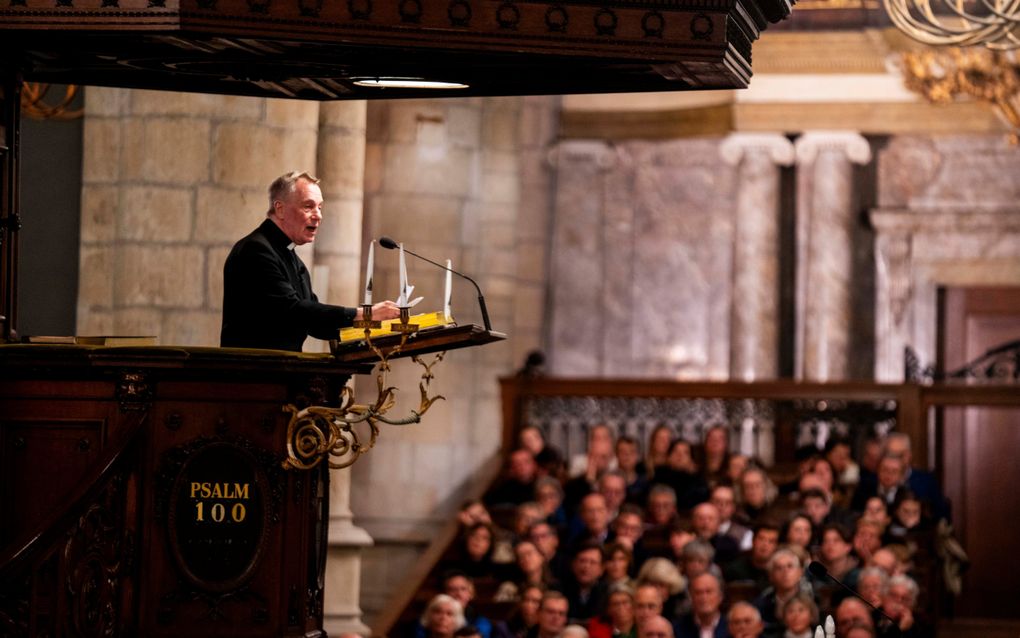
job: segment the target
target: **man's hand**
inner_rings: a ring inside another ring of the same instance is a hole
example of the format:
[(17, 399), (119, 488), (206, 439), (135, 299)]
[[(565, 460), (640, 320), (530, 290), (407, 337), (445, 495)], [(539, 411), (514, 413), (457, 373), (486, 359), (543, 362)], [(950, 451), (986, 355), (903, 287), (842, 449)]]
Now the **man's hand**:
[[(375, 321), (381, 321), (398, 318), (400, 313), (399, 308), (394, 301), (387, 300), (382, 302), (377, 303), (372, 306), (372, 319)], [(362, 308), (358, 306), (354, 320), (359, 321), (364, 318)]]

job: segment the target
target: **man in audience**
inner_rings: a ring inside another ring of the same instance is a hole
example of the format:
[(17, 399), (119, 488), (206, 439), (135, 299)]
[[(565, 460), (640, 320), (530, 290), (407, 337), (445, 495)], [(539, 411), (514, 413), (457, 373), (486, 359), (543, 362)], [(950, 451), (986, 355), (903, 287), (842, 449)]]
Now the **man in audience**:
[(579, 546), (571, 561), (571, 570), (564, 584), (563, 591), (569, 602), (569, 614), (570, 622), (584, 624), (601, 611), (606, 599), (606, 587), (602, 580), (603, 568), (603, 556), (600, 544), (593, 540)]
[[(811, 521), (816, 534), (827, 524), (835, 523), (849, 527), (853, 519), (849, 512), (832, 504), (832, 494), (818, 488), (812, 488), (801, 492), (801, 508)], [(815, 538), (815, 542), (820, 542), (821, 538)]]
[(517, 505), (534, 500), (534, 486), (538, 475), (537, 470), (537, 465), (530, 451), (520, 448), (513, 451), (510, 455), (503, 480), (487, 494), (485, 500), (488, 505)]
[(726, 618), (731, 638), (759, 638), (763, 635), (764, 627), (759, 611), (751, 604), (745, 601), (738, 601), (731, 606)]
[(736, 516), (739, 521), (744, 524), (753, 525), (766, 515), (776, 494), (776, 488), (763, 469), (750, 465), (741, 475), (739, 485), (740, 490), (739, 497), (739, 505)]
[(639, 443), (636, 438), (626, 435), (618, 437), (615, 448), (618, 470), (624, 478), (626, 483), (626, 501), (633, 503), (645, 503), (648, 487), (648, 480), (642, 462)]
[(708, 499), (708, 486), (693, 460), (691, 444), (683, 439), (675, 439), (670, 445), (667, 458), (668, 464), (668, 469), (661, 473), (657, 472), (654, 478), (655, 482), (665, 484), (673, 488), (676, 499), (676, 506), (678, 510), (685, 511)]
[(604, 497), (609, 515), (610, 520), (614, 519), (618, 514), (622, 505), (624, 504), (627, 494), (627, 485), (626, 480), (623, 475), (619, 470), (609, 470), (602, 474), (597, 483), (597, 491)]
[(569, 605), (568, 601), (562, 593), (555, 591), (548, 591), (543, 596), (539, 608), (537, 625), (529, 634), (529, 638), (559, 638), (567, 624)]
[(902, 456), (890, 453), (883, 453), (879, 461), (875, 480), (863, 478), (853, 496), (851, 507), (854, 511), (862, 511), (869, 497), (877, 496), (883, 500), (890, 508), (895, 499), (897, 491), (902, 483), (906, 474), (906, 466)]
[(872, 618), (870, 609), (861, 601), (853, 597), (847, 597), (840, 603), (835, 612), (834, 618), (838, 636), (845, 636), (853, 626), (862, 626), (874, 630), (874, 622)]
[[(597, 479), (597, 475), (607, 469), (615, 469), (616, 463), (613, 453), (614, 433), (610, 426), (606, 424), (595, 424), (588, 430), (587, 445), (585, 453), (576, 454), (570, 460), (567, 477), (571, 479), (587, 475), (591, 484)], [(609, 454), (604, 463), (601, 459), (603, 452), (599, 452), (596, 464), (597, 468), (593, 472), (593, 457), (591, 451), (593, 447), (604, 449), (606, 444), (608, 444)]]
[(643, 625), (639, 626), (638, 634), (638, 638), (674, 638), (674, 633), (673, 628), (670, 622), (661, 616), (654, 616), (646, 621)]
[(492, 622), (484, 616), (479, 615), (472, 605), (476, 593), (474, 583), (466, 573), (456, 570), (452, 570), (443, 575), (443, 593), (458, 601), (463, 609), (466, 623), (476, 628), (483, 638), (490, 638), (492, 631)]
[(594, 542), (600, 545), (606, 542), (609, 536), (609, 527), (610, 519), (605, 499), (599, 492), (587, 494), (582, 500), (577, 514), (580, 524), (578, 529), (570, 538), (568, 542), (568, 553), (573, 554), (575, 549), (583, 543)]
[(672, 527), (678, 516), (677, 508), (676, 495), (671, 487), (661, 484), (656, 484), (651, 487), (648, 498), (647, 517), (647, 523), (644, 534), (644, 542), (650, 556), (670, 556), (669, 536)]
[(639, 634), (642, 625), (652, 618), (661, 617), (664, 602), (658, 586), (651, 583), (647, 583), (636, 586), (634, 599), (635, 621), (639, 629)]
[[(586, 456), (586, 470), (579, 475), (573, 477), (564, 484), (564, 506), (569, 518), (574, 515), (579, 504), (583, 497), (597, 489), (599, 480), (605, 472), (609, 471), (615, 464), (612, 438), (611, 434), (606, 437), (599, 436), (590, 441)], [(601, 426), (598, 431), (609, 431), (605, 426)]]
[(903, 460), (904, 466), (904, 474), (902, 482), (922, 500), (930, 506), (934, 519), (948, 518), (948, 507), (935, 475), (931, 472), (912, 466), (912, 450), (910, 438), (906, 433), (894, 432), (888, 435), (883, 445), (883, 453), (900, 456)]
[(588, 625), (589, 638), (636, 638), (637, 632), (634, 610), (634, 591), (629, 586), (618, 584), (610, 587), (605, 613), (592, 619)]
[(643, 540), (644, 529), (642, 509), (635, 505), (625, 504), (611, 526), (611, 539), (627, 546), (631, 549), (632, 554), (631, 575), (636, 574), (637, 570), (648, 556)]
[(886, 589), (883, 595), (881, 608), (884, 613), (896, 623), (896, 627), (880, 628), (880, 634), (884, 636), (893, 636), (906, 638), (921, 637), (927, 637), (930, 633), (928, 629), (917, 622), (914, 616), (914, 608), (919, 592), (918, 584), (907, 575), (895, 575), (889, 579)]
[(723, 599), (723, 585), (719, 578), (710, 573), (706, 572), (692, 579), (689, 585), (692, 608), (691, 613), (683, 615), (674, 626), (674, 635), (678, 638), (700, 638), (704, 636), (711, 636), (715, 638), (727, 638), (729, 634), (726, 618), (720, 612)]
[(693, 530), (699, 538), (709, 543), (714, 550), (714, 562), (719, 565), (724, 565), (735, 559), (739, 553), (739, 546), (734, 539), (721, 533), (719, 529), (720, 521), (720, 516), (718, 508), (710, 502), (704, 502), (695, 506), (692, 511)]
[(772, 555), (778, 547), (779, 535), (780, 531), (775, 523), (766, 521), (757, 524), (753, 534), (751, 550), (724, 567), (724, 576), (728, 582), (748, 581), (753, 582), (756, 587), (756, 593), (760, 594), (769, 584), (768, 562)]
[(727, 483), (719, 483), (711, 490), (710, 501), (718, 510), (720, 519), (719, 532), (735, 540), (740, 551), (746, 551), (750, 549), (752, 541), (752, 533), (749, 528), (733, 520), (736, 509), (736, 496), (733, 487)]
[(852, 457), (851, 443), (845, 438), (834, 436), (828, 439), (825, 445), (824, 456), (832, 466), (836, 474), (836, 484), (849, 491), (858, 484), (860, 479), (860, 469)]

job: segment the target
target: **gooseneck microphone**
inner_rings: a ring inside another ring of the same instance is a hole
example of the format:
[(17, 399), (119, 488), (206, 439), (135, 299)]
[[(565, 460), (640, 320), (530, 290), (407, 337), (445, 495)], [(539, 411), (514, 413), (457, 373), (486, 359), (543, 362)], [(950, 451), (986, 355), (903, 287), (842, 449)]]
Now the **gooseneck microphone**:
[[(484, 297), (477, 283), (469, 276), (409, 250), (405, 247), (404, 252), (436, 266), (445, 271), (448, 271), (470, 282), (475, 288), (478, 294), (478, 300), (485, 330), (490, 332), (492, 329)], [(398, 249), (399, 243), (387, 236), (383, 236), (379, 238), (380, 246), (387, 249)]]
[(830, 574), (824, 565), (817, 561), (812, 561), (807, 567), (807, 571), (818, 580), (823, 580), (827, 579), (839, 585), (855, 597), (866, 604), (870, 609), (879, 614), (890, 623), (895, 632), (895, 635), (900, 635), (898, 623), (884, 612), (862, 596), (858, 592)]

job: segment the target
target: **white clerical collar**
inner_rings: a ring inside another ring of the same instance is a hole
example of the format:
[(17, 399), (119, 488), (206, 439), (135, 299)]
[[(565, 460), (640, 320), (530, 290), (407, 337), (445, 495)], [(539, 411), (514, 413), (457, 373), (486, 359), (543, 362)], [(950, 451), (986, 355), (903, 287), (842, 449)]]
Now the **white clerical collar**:
[(295, 250), (296, 245), (294, 242), (290, 242), (287, 246), (287, 249), (291, 251)]

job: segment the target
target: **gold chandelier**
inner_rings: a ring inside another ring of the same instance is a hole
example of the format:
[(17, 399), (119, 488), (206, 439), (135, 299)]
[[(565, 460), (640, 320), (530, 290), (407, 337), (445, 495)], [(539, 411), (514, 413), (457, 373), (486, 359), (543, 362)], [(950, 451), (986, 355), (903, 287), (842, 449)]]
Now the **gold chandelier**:
[(884, 0), (884, 6), (891, 20), (898, 29), (913, 39), (930, 46), (922, 50), (909, 51), (900, 55), (899, 66), (907, 88), (921, 95), (933, 104), (948, 103), (962, 96), (988, 103), (1010, 130), (1009, 139), (1012, 145), (1020, 144), (1020, 70), (1015, 51), (1020, 45), (1020, 0)]

